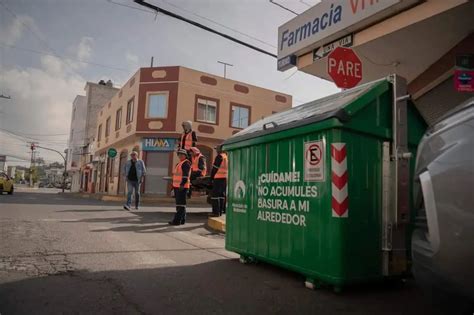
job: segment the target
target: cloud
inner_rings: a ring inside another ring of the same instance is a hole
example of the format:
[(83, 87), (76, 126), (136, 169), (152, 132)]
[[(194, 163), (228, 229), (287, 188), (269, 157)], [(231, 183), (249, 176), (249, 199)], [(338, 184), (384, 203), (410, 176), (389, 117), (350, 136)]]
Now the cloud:
[[(0, 103), (0, 124), (2, 129), (24, 134), (38, 135), (51, 134), (69, 134), (72, 103), (76, 95), (84, 93), (84, 86), (86, 81), (76, 70), (85, 68), (87, 64), (61, 59), (53, 56), (45, 55), (40, 58), (38, 66), (23, 68), (17, 66), (13, 68), (0, 68), (3, 75), (0, 78), (0, 86), (4, 92), (11, 96), (11, 100)], [(0, 134), (0, 152), (21, 157), (25, 155), (25, 142)], [(93, 39), (89, 37), (83, 37), (74, 51), (77, 51), (77, 58), (83, 60), (88, 59), (92, 54)], [(51, 147), (62, 152), (66, 148), (67, 136), (57, 137), (44, 137), (36, 136), (44, 146)], [(9, 41), (19, 41), (22, 35), (21, 28), (12, 25), (2, 36), (7, 34)], [(43, 150), (39, 153), (47, 160), (62, 160), (57, 154)]]
[(77, 58), (80, 60), (86, 61), (91, 57), (92, 51), (92, 45), (94, 41), (92, 37), (82, 37), (80, 42), (77, 48)]
[(23, 34), (26, 28), (29, 28), (38, 33), (38, 29), (35, 22), (30, 16), (24, 15), (19, 15), (13, 19), (13, 23), (8, 24), (8, 26), (4, 28), (0, 28), (0, 42), (7, 45), (14, 45), (19, 41)]

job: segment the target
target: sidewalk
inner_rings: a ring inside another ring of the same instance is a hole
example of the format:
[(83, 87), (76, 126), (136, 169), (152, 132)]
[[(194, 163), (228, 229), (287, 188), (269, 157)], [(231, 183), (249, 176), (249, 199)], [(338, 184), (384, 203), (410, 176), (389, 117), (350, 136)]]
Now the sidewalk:
[[(94, 193), (96, 194), (86, 193), (73, 193), (67, 192), (63, 195), (78, 198), (92, 199), (113, 202), (126, 202), (126, 196), (120, 195), (114, 195), (102, 194)], [(143, 194), (141, 197), (141, 203), (146, 204), (160, 205), (171, 206), (175, 204), (175, 201), (173, 197), (165, 196), (150, 195)], [(188, 205), (193, 207), (208, 208), (210, 209), (211, 207), (207, 202), (207, 196), (194, 196), (187, 201)]]

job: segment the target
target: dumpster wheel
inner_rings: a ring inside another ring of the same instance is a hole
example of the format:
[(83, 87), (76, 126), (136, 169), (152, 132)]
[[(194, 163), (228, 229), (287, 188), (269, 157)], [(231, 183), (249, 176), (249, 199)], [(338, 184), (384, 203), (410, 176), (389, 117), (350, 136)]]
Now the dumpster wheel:
[(305, 282), (305, 287), (311, 290), (316, 290), (321, 288), (322, 286), (321, 282), (313, 279), (311, 278), (307, 278)]
[(240, 260), (239, 258), (240, 263), (244, 264), (248, 264), (256, 262), (255, 261), (255, 259), (249, 256), (241, 255), (240, 256)]

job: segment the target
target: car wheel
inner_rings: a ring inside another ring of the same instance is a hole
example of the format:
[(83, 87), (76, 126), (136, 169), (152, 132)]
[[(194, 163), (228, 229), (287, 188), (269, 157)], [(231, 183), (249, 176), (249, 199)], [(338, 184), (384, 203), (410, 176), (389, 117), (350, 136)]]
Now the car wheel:
[(10, 191), (7, 193), (10, 195), (12, 195), (14, 191), (14, 190), (13, 186)]

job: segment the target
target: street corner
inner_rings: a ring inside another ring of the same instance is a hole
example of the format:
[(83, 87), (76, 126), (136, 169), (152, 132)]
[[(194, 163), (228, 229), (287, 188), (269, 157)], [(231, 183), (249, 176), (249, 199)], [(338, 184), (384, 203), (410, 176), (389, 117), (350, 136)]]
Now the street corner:
[(225, 233), (226, 231), (226, 216), (224, 215), (220, 217), (209, 217), (207, 222), (207, 226), (211, 229), (221, 233)]

